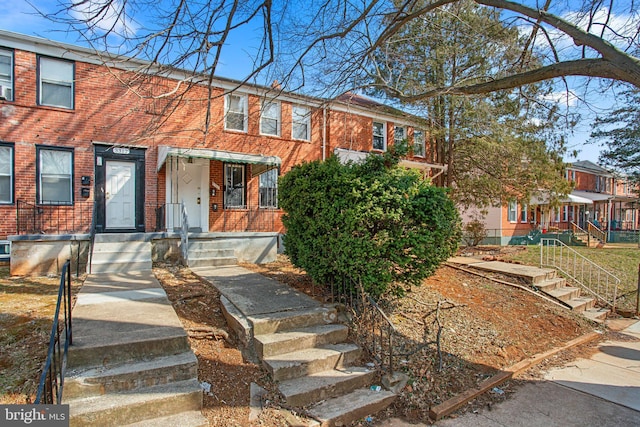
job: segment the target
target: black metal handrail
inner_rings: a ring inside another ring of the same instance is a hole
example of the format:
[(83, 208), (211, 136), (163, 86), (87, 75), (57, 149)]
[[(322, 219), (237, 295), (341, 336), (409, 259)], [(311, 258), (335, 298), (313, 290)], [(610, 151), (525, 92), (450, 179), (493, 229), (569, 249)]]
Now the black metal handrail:
[[(43, 371), (40, 378), (35, 404), (61, 404), (67, 360), (68, 349), (72, 342), (71, 292), (71, 277), (70, 260), (67, 260), (63, 266), (60, 278), (60, 283), (57, 302), (50, 336), (48, 352)], [(63, 306), (64, 312), (64, 326), (59, 323), (61, 305)]]
[(70, 233), (87, 232), (90, 226), (90, 221), (94, 211), (93, 204), (85, 202), (72, 204), (65, 203), (55, 204), (36, 204), (27, 202), (23, 200), (16, 200), (16, 216), (17, 220), (16, 229), (16, 234), (61, 234)]
[(340, 285), (331, 284), (331, 296), (334, 303), (338, 302), (351, 309), (354, 315), (353, 323), (357, 330), (357, 336), (360, 345), (366, 348), (377, 363), (382, 371), (392, 376), (394, 367), (394, 355), (393, 338), (397, 331), (393, 323), (374, 299), (363, 291), (362, 286), (351, 278), (345, 277)]
[(90, 237), (88, 253), (88, 273), (92, 273), (92, 264), (93, 252), (95, 241), (96, 230), (97, 220), (97, 203), (98, 202), (94, 201), (93, 206), (92, 219), (90, 229)]

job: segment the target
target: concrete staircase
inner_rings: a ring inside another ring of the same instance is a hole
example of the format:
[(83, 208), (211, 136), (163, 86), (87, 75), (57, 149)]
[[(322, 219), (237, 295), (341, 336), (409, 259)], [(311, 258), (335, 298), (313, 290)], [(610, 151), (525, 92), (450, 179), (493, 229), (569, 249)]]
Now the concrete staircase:
[(195, 239), (190, 237), (188, 245), (188, 261), (189, 267), (213, 267), (217, 266), (234, 265), (238, 263), (233, 248), (224, 245), (213, 239)]
[(375, 378), (376, 372), (363, 367), (355, 366), (361, 355), (361, 350), (357, 345), (347, 342), (348, 328), (341, 324), (325, 322), (337, 317), (333, 308), (329, 314), (318, 311), (284, 313), (276, 318), (255, 319), (253, 323), (253, 334), (254, 349), (263, 366), (278, 383), (279, 390), (288, 406), (305, 408), (308, 415), (319, 422), (321, 426), (332, 426), (345, 425), (386, 408), (396, 397), (393, 392), (384, 390), (376, 391), (369, 389)]
[(209, 422), (201, 415), (202, 391), (197, 378), (197, 360), (190, 348), (186, 334), (165, 293), (151, 272), (141, 272), (92, 274), (86, 279), (73, 311), (73, 344), (69, 349), (67, 372), (65, 376), (63, 402), (70, 406), (70, 426), (206, 426)]
[(482, 262), (467, 263), (467, 265), (476, 269), (493, 272), (497, 272), (503, 274), (521, 278), (533, 288), (558, 301), (572, 310), (576, 312), (581, 313), (586, 317), (597, 322), (603, 321), (611, 310), (606, 309), (602, 309), (595, 307), (595, 298), (582, 296), (579, 288), (568, 286), (566, 279), (558, 276), (556, 270), (551, 268), (541, 268), (518, 264), (514, 264), (496, 261)]
[(98, 234), (95, 236), (89, 272), (94, 273), (106, 273), (136, 271), (148, 271), (152, 269), (152, 252), (151, 243), (145, 237), (144, 233), (116, 233), (114, 234)]

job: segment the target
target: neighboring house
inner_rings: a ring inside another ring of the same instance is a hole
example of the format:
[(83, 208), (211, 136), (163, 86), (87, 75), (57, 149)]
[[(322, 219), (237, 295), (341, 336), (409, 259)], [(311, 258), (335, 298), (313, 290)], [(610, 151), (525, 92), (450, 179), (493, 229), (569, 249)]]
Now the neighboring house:
[[(145, 85), (126, 86), (142, 70), (154, 69), (152, 64), (134, 59), (114, 57), (83, 48), (0, 30), (0, 217), (0, 240), (47, 242), (46, 235), (57, 241), (84, 241), (93, 233), (154, 233), (160, 238), (181, 229), (185, 210), (190, 233), (249, 233), (272, 233), (275, 237), (284, 232), (278, 202), (278, 177), (302, 162), (324, 159), (336, 152), (383, 152), (399, 140), (406, 140), (413, 149), (406, 165), (422, 167), (428, 174), (442, 167), (429, 165), (425, 131), (418, 118), (359, 96), (347, 95), (330, 101), (282, 91), (276, 83), (273, 87), (244, 84), (230, 79), (216, 78), (209, 85), (188, 83), (207, 79), (178, 69), (163, 77), (146, 75)], [(208, 129), (202, 127), (210, 105)], [(164, 96), (176, 92), (181, 96)]]
[[(502, 207), (489, 208), (487, 214), (481, 216), (488, 233), (486, 242), (492, 244), (520, 244), (526, 242), (524, 236), (536, 234), (539, 230), (542, 234), (555, 232), (566, 233), (589, 229), (589, 223), (604, 232), (608, 242), (622, 241), (629, 238), (637, 240), (637, 232), (640, 228), (640, 202), (638, 186), (631, 183), (625, 177), (617, 176), (606, 169), (590, 161), (578, 161), (567, 165), (565, 178), (574, 184), (574, 190), (556, 207), (551, 207), (547, 199), (543, 197), (536, 198), (526, 205), (515, 201), (508, 201)], [(465, 221), (469, 221), (476, 212), (471, 210), (462, 215)]]

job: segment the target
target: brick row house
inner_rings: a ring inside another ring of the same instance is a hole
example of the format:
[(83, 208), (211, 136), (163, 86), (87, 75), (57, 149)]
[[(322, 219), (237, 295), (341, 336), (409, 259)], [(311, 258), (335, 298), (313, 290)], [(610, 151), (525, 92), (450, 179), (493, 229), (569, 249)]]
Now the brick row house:
[[(568, 196), (560, 201), (559, 205), (552, 207), (545, 197), (537, 197), (527, 204), (511, 200), (500, 207), (489, 209), (482, 219), (488, 232), (487, 243), (504, 245), (537, 242), (532, 237), (547, 234), (558, 234), (564, 236), (567, 243), (571, 242), (570, 236), (591, 230), (593, 235), (600, 235), (608, 242), (638, 242), (638, 232), (640, 228), (640, 189), (626, 177), (614, 173), (590, 161), (577, 161), (566, 165), (565, 179), (573, 183), (574, 188)], [(471, 219), (473, 211), (466, 213), (467, 220)]]
[[(425, 131), (418, 118), (351, 93), (329, 100), (281, 91), (278, 86), (247, 85), (231, 79), (217, 78), (211, 82), (178, 69), (152, 76), (153, 64), (129, 58), (110, 57), (91, 50), (0, 30), (0, 234), (0, 240), (12, 241), (11, 274), (55, 272), (59, 257), (76, 257), (79, 264), (87, 257), (85, 244), (94, 233), (153, 233), (154, 239), (175, 239), (175, 233), (188, 223), (188, 231), (202, 238), (219, 238), (226, 233), (256, 241), (267, 236), (265, 247), (252, 251), (272, 253), (283, 230), (278, 202), (278, 177), (302, 162), (324, 159), (335, 153), (345, 159), (362, 157), (363, 153), (385, 151), (399, 140), (406, 140), (413, 149), (404, 164), (423, 169), (427, 175), (438, 173), (443, 167), (430, 164)], [(39, 246), (42, 268), (24, 262), (31, 254)], [(239, 259), (256, 260), (238, 252)], [(125, 83), (137, 80), (144, 82), (133, 86)], [(51, 254), (41, 254), (49, 244)]]

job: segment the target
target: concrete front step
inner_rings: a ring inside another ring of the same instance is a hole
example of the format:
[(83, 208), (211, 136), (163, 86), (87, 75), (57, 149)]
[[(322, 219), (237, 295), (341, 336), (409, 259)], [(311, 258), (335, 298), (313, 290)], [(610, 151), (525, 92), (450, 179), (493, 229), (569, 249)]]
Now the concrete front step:
[(376, 413), (384, 409), (392, 403), (396, 396), (394, 393), (386, 390), (376, 391), (368, 389), (359, 389), (346, 395), (327, 400), (309, 409), (308, 413), (319, 422), (322, 427), (328, 427), (348, 425), (353, 422), (368, 415)]
[(295, 330), (254, 336), (254, 345), (258, 357), (262, 359), (268, 357), (312, 347), (342, 342), (346, 340), (348, 335), (348, 329), (345, 325), (339, 324), (321, 324)]
[(204, 417), (200, 411), (189, 411), (163, 417), (145, 420), (123, 426), (124, 427), (171, 427), (175, 426), (184, 427), (204, 427), (209, 426), (208, 420)]
[(593, 307), (585, 310), (582, 314), (589, 319), (597, 323), (601, 323), (605, 321), (607, 317), (611, 310), (602, 308)]
[(70, 405), (70, 424), (75, 427), (92, 426), (120, 426), (151, 419), (173, 415), (184, 412), (199, 411), (202, 405), (202, 390), (196, 378), (179, 382), (120, 393), (109, 394), (65, 401), (65, 403)]
[(548, 279), (541, 282), (535, 284), (534, 286), (539, 290), (547, 293), (553, 290), (565, 287), (567, 282), (565, 278), (559, 277), (555, 277), (557, 278)]
[(566, 286), (564, 287), (555, 289), (544, 292), (549, 295), (561, 301), (566, 302), (580, 297), (580, 289), (574, 287)]
[(64, 393), (66, 399), (74, 399), (120, 392), (159, 385), (177, 381), (182, 381), (197, 378), (197, 359), (193, 352), (190, 351), (175, 355), (159, 357), (149, 360), (123, 364), (119, 366), (84, 369), (77, 369), (73, 371), (68, 371), (65, 378)]
[(189, 259), (188, 261), (189, 267), (212, 267), (233, 265), (237, 264), (238, 260), (235, 256), (231, 257), (208, 257), (192, 258), (191, 254), (189, 254)]
[(481, 262), (470, 264), (471, 267), (485, 271), (495, 272), (511, 276), (514, 276), (522, 278), (527, 281), (527, 283), (536, 285), (545, 281), (555, 278), (557, 274), (556, 270), (549, 268), (542, 268), (519, 264), (509, 263), (498, 261), (489, 261), (487, 262)]
[(363, 367), (348, 367), (348, 368), (328, 370), (301, 377), (283, 381), (278, 385), (278, 389), (285, 399), (287, 405), (295, 407), (301, 407), (324, 400), (340, 396), (350, 392), (354, 390), (368, 386), (374, 379), (376, 372)]
[(337, 319), (337, 310), (333, 307), (312, 307), (304, 309), (284, 311), (273, 313), (260, 314), (252, 315), (249, 320), (251, 321), (253, 330), (253, 336), (274, 333), (280, 331), (287, 331), (325, 323), (334, 323)]
[(146, 241), (128, 240), (118, 241), (108, 240), (104, 242), (95, 242), (91, 258), (91, 273), (125, 272), (136, 271), (147, 271), (152, 269), (152, 250), (151, 243)]
[(571, 307), (572, 311), (581, 312), (593, 308), (595, 305), (595, 299), (588, 297), (578, 297), (565, 302)]
[(306, 349), (264, 358), (262, 362), (264, 366), (275, 381), (282, 381), (332, 369), (345, 367), (354, 363), (361, 356), (361, 349), (356, 345), (349, 343), (341, 343)]

